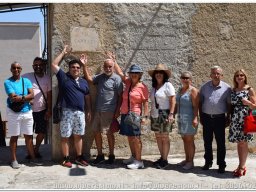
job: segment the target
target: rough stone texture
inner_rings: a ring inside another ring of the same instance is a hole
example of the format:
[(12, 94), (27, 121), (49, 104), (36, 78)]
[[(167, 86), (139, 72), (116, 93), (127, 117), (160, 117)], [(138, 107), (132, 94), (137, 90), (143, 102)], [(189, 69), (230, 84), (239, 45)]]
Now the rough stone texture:
[[(176, 89), (180, 86), (179, 81), (179, 76), (182, 71), (189, 70), (193, 72), (194, 76), (194, 83), (197, 88), (204, 82), (209, 79), (209, 68), (214, 65), (219, 65), (223, 67), (225, 76), (224, 80), (231, 84), (235, 69), (242, 67), (246, 69), (249, 75), (249, 81), (252, 86), (255, 87), (254, 75), (255, 67), (253, 63), (255, 55), (255, 13), (256, 5), (252, 4), (120, 4), (53, 4), (52, 33), (52, 57), (54, 58), (62, 48), (65, 43), (70, 44), (70, 29), (73, 27), (84, 27), (95, 28), (99, 35), (101, 51), (95, 52), (90, 52), (85, 50), (78, 52), (73, 52), (72, 55), (79, 56), (83, 51), (87, 53), (89, 57), (89, 66), (93, 73), (99, 73), (104, 59), (104, 51), (111, 50), (116, 52), (118, 62), (125, 71), (132, 64), (136, 63), (141, 65), (145, 71), (143, 79), (147, 85), (151, 88), (151, 80), (146, 71), (152, 68), (158, 63), (165, 63), (172, 69), (173, 73), (171, 80)], [(158, 153), (153, 133), (149, 133), (142, 136), (144, 153)], [(119, 136), (116, 139), (116, 147), (128, 152), (128, 145), (125, 137)], [(173, 143), (172, 149), (181, 148), (180, 137), (175, 131), (170, 134)], [(86, 138), (87, 153), (92, 140), (92, 135), (90, 126), (89, 126)], [(53, 145), (58, 147), (52, 150), (55, 157), (60, 148), (58, 145)], [(199, 128), (199, 133), (196, 137), (197, 140), (201, 140), (201, 128)], [(91, 84), (93, 99), (95, 99), (95, 89)], [(104, 136), (104, 149), (107, 149), (106, 140)], [(235, 147), (227, 142), (229, 149)], [(204, 146), (199, 146), (196, 150), (202, 150)], [(56, 86), (56, 81), (53, 77), (53, 86)], [(65, 63), (63, 63), (62, 68), (66, 69)], [(58, 140), (56, 135), (53, 140)], [(171, 153), (176, 152), (173, 149)], [(53, 132), (57, 131), (55, 128)]]

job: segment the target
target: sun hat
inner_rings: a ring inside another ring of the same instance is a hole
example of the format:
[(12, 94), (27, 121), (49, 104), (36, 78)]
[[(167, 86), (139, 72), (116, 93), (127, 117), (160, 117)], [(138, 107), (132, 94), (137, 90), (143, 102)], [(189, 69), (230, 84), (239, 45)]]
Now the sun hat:
[(135, 72), (139, 73), (143, 73), (143, 72), (142, 68), (138, 65), (136, 64), (134, 64), (130, 66), (128, 73), (132, 73), (134, 72), (137, 73)]
[(152, 77), (155, 71), (164, 71), (170, 79), (171, 74), (171, 70), (169, 69), (168, 68), (165, 64), (160, 64), (162, 63), (158, 64), (157, 64), (155, 68), (156, 69), (150, 70), (149, 69), (148, 74)]

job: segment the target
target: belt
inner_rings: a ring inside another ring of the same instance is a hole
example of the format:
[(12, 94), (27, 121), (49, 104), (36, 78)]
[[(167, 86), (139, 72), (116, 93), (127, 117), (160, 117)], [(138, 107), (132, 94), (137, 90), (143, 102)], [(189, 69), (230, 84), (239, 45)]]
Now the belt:
[(225, 113), (221, 114), (208, 114), (204, 113), (205, 116), (212, 118), (219, 118), (224, 116), (225, 118)]

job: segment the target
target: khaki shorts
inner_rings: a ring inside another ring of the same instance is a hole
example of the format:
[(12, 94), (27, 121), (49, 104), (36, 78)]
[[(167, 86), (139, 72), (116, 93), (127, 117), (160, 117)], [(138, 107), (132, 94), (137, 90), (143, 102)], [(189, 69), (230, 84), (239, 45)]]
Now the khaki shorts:
[(114, 113), (112, 112), (95, 112), (95, 113), (92, 126), (93, 130), (93, 131), (98, 132), (102, 132), (106, 133), (109, 129), (113, 119), (114, 115)]

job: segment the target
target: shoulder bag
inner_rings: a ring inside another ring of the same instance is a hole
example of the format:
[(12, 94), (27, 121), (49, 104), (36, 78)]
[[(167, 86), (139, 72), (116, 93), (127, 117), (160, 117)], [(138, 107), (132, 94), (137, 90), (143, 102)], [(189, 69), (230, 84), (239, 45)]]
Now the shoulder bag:
[[(22, 110), (25, 103), (24, 101), (19, 101), (21, 102), (13, 102), (9, 104), (9, 106), (12, 110), (12, 111), (16, 112), (20, 112)], [(23, 91), (22, 96), (24, 96), (24, 80), (22, 77), (22, 87)]]

